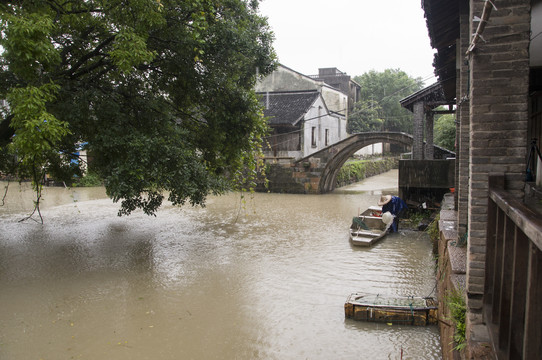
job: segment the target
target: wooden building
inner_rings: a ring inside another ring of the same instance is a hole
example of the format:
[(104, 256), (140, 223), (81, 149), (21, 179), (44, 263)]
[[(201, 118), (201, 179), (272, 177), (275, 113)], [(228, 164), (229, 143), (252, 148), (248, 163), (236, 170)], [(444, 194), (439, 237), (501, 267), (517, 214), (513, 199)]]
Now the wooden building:
[(348, 113), (352, 110), (354, 102), (359, 100), (360, 86), (356, 83), (346, 74), (335, 68), (319, 69), (319, 75), (306, 76), (279, 63), (276, 70), (261, 80), (256, 86), (255, 91), (261, 95), (261, 101), (265, 108), (264, 114), (268, 119), (268, 123), (272, 131), (265, 144), (264, 153), (267, 160), (300, 159), (346, 138), (346, 126), (348, 119)]
[(264, 107), (264, 116), (268, 118), (268, 123), (272, 131), (264, 146), (264, 154), (266, 158), (275, 158), (300, 159), (346, 138), (346, 118), (340, 114), (330, 112), (321, 93), (316, 90), (310, 91), (292, 91), (259, 93)]
[[(542, 0), (421, 0), (432, 46), (435, 50), (434, 67), (446, 100), (455, 102), (457, 130), (455, 212), (457, 232), (455, 241), (466, 240), (466, 266), (465, 283), (467, 348), (459, 355), (464, 358), (535, 359), (542, 355), (542, 218), (540, 197), (541, 161), (534, 156), (528, 165), (529, 156), (532, 145), (540, 146), (542, 97)], [(444, 352), (445, 359), (453, 356), (448, 352)], [(526, 176), (529, 169), (532, 176)], [(451, 339), (443, 339), (443, 344)]]

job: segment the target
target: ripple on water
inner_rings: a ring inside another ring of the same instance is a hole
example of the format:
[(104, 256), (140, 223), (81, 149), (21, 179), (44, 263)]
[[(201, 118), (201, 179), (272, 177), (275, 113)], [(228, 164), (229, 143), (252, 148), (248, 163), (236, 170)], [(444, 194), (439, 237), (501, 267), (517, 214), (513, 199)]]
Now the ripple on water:
[(344, 318), (344, 302), (350, 293), (359, 291), (415, 295), (429, 293), (434, 285), (431, 245), (427, 238), (417, 233), (392, 234), (370, 248), (355, 248), (348, 242), (348, 227), (358, 208), (376, 203), (379, 194), (332, 194), (321, 196), (257, 194), (242, 208), (237, 194), (210, 199), (206, 208), (175, 208), (167, 205), (153, 218), (137, 212), (129, 217), (117, 218), (118, 205), (106, 200), (80, 201), (46, 209), (44, 225), (15, 223), (19, 215), (3, 215), (0, 227), (0, 304), (5, 318), (0, 337), (9, 358), (52, 358), (62, 354), (92, 358), (136, 359), (153, 358), (159, 348), (162, 358), (175, 358), (180, 353), (187, 358), (292, 359), (305, 358), (318, 359), (345, 358), (398, 359), (402, 348), (406, 358), (439, 359), (439, 348), (437, 327), (413, 328), (354, 322)]

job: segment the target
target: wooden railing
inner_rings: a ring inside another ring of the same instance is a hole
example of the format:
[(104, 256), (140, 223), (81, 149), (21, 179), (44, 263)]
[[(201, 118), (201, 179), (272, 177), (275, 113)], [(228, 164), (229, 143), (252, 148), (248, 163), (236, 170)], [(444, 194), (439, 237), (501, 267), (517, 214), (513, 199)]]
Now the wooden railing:
[(487, 240), (485, 278), (484, 315), (495, 353), (499, 359), (539, 359), (542, 353), (542, 217), (504, 190), (504, 176), (491, 176), (489, 186)]

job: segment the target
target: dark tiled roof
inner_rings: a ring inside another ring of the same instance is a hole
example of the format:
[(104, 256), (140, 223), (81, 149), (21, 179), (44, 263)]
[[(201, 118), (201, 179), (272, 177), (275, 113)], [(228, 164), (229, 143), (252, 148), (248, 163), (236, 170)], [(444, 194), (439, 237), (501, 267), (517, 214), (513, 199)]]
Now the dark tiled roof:
[(459, 22), (460, 12), (465, 11), (468, 15), (468, 5), (461, 5), (465, 1), (449, 0), (422, 0), (422, 7), (425, 13), (426, 23), (432, 47), (438, 51), (435, 53), (433, 63), (435, 75), (438, 77), (443, 89), (445, 98), (449, 101), (453, 100), (456, 96), (456, 41), (460, 36), (460, 24)]
[(296, 125), (299, 120), (301, 120), (306, 113), (319, 96), (318, 91), (297, 91), (295, 92), (277, 92), (259, 93), (261, 96), (261, 103), (265, 106), (264, 115), (269, 118), (268, 125)]
[(445, 97), (441, 82), (437, 82), (405, 98), (400, 100), (401, 106), (411, 111), (413, 111), (414, 104), (417, 102), (423, 102), (427, 106), (431, 107), (432, 109), (442, 105), (451, 105), (455, 104), (455, 100), (447, 100)]

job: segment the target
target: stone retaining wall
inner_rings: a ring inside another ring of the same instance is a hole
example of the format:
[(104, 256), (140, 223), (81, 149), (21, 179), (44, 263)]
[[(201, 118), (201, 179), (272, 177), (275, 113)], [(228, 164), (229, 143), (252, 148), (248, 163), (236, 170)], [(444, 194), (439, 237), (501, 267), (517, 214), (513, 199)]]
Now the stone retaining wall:
[(443, 199), (439, 224), (437, 287), (438, 291), (439, 311), (439, 326), (443, 359), (495, 359), (490, 343), (487, 328), (482, 324), (473, 326), (470, 330), (471, 337), (463, 351), (454, 350), (456, 344), (452, 341), (456, 330), (446, 299), (447, 294), (454, 291), (458, 291), (464, 295), (466, 300), (466, 276), (467, 246), (459, 241), (457, 226), (457, 213), (454, 209), (454, 194), (446, 194)]

